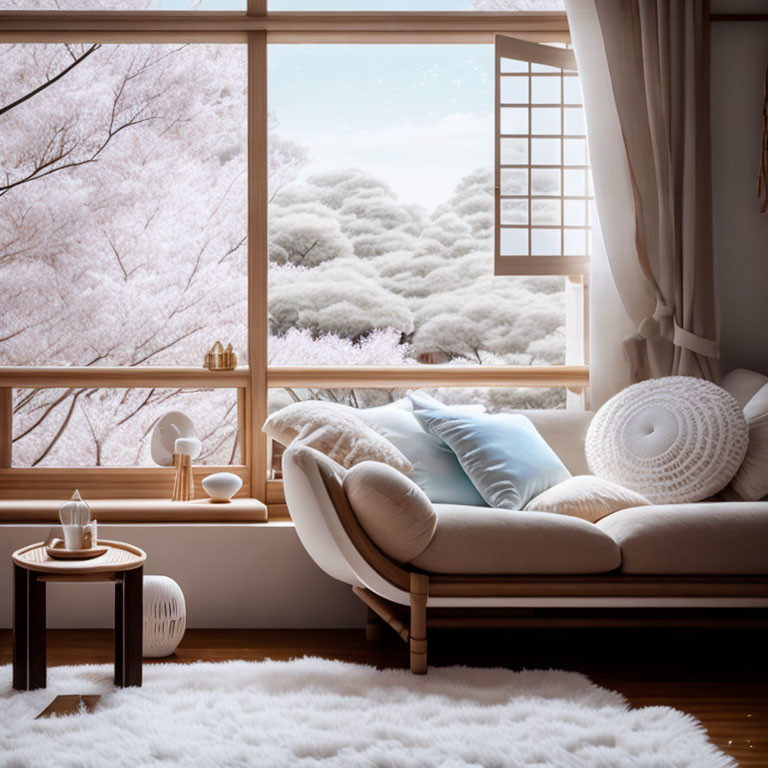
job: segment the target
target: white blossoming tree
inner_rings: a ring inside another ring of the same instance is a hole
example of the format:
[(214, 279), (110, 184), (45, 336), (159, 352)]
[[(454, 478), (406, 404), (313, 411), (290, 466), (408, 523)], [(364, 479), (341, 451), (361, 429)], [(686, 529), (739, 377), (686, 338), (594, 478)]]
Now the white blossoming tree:
[[(205, 352), (218, 337), (245, 352), (247, 323), (246, 246), (245, 49), (234, 46), (17, 45), (0, 48), (2, 142), (0, 146), (0, 302), (4, 308), (0, 339), (0, 357), (4, 365), (200, 365)], [(235, 458), (235, 396), (231, 391), (110, 390), (77, 389), (17, 391), (14, 406), (14, 460), (21, 465), (146, 463), (148, 436), (158, 416), (174, 406), (190, 411), (205, 445), (203, 459), (225, 463)], [(285, 140), (271, 142), (270, 167), (274, 192), (290, 181), (305, 158), (304, 150)]]

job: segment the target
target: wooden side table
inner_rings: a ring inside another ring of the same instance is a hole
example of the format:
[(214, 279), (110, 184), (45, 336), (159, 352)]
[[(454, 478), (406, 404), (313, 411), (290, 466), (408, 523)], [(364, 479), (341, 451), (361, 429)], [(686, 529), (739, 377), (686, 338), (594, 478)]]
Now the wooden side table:
[(108, 546), (107, 553), (88, 560), (62, 560), (50, 558), (41, 542), (13, 552), (14, 574), (13, 644), (13, 688), (17, 690), (31, 690), (46, 687), (46, 582), (87, 582), (110, 581), (115, 582), (115, 686), (142, 686), (143, 565), (147, 554), (137, 547), (122, 542), (102, 540), (98, 544)]

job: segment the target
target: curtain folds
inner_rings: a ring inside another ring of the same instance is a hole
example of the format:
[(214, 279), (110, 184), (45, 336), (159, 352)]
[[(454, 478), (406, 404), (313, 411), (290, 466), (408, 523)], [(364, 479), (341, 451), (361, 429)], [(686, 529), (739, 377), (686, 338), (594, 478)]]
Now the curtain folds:
[(673, 374), (717, 380), (719, 373), (712, 239), (709, 91), (709, 0), (565, 0), (584, 94), (595, 195), (612, 276), (634, 331), (623, 342), (632, 381)]

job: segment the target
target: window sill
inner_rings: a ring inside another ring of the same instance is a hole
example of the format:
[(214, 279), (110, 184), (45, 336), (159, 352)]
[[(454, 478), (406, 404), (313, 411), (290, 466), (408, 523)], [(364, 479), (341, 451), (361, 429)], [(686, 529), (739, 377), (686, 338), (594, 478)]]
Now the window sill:
[[(229, 503), (216, 503), (203, 499), (186, 502), (176, 502), (165, 499), (101, 499), (89, 501), (92, 517), (103, 523), (266, 523), (268, 519), (267, 507), (257, 499), (247, 498), (235, 498)], [(59, 524), (58, 511), (61, 502), (57, 500), (1, 500), (0, 505), (0, 523), (38, 523)]]

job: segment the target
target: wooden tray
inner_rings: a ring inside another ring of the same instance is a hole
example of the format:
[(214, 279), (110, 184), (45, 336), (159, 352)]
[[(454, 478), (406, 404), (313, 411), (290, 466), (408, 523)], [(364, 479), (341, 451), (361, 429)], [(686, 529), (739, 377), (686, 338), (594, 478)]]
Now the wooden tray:
[(56, 559), (74, 560), (91, 559), (105, 554), (109, 548), (101, 544), (96, 545), (98, 546), (87, 549), (68, 550), (62, 547), (57, 546), (51, 547), (46, 545), (45, 550), (49, 557)]

